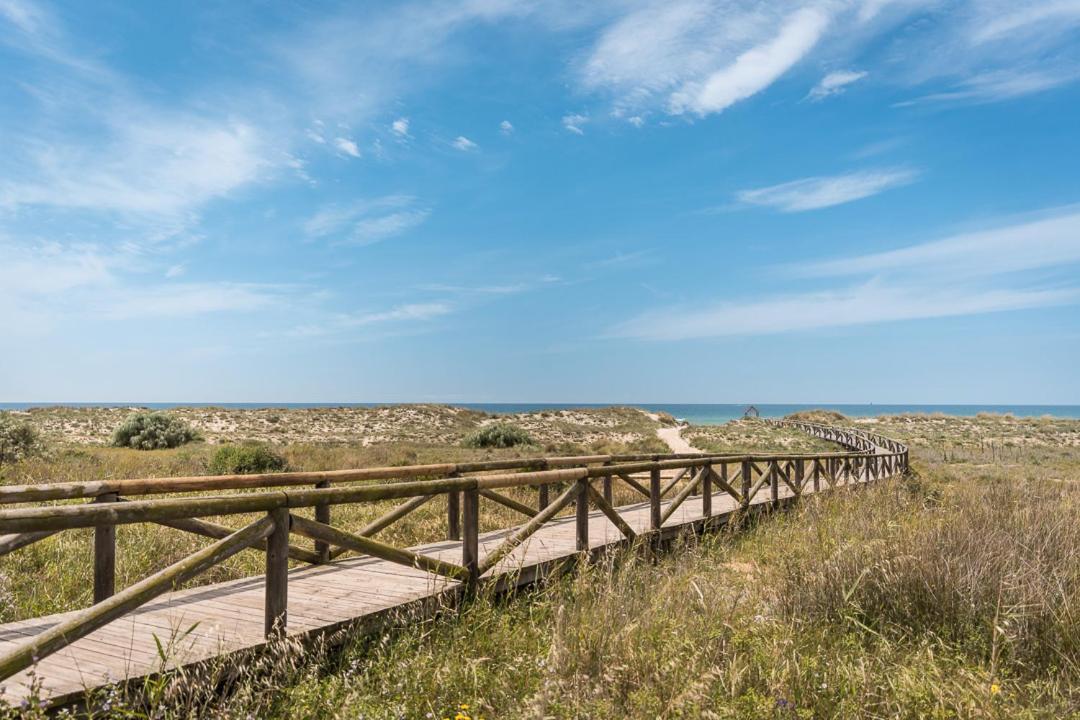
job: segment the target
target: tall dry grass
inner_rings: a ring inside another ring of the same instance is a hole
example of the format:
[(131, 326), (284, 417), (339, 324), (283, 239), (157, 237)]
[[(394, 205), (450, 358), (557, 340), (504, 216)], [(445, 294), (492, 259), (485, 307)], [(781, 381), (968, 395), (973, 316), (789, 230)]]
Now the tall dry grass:
[(921, 478), (844, 491), (810, 500), (788, 512), (766, 517), (751, 527), (692, 539), (658, 556), (629, 550), (511, 598), (482, 594), (459, 609), (447, 607), (437, 619), (408, 618), (376, 635), (351, 637), (340, 647), (300, 653), (293, 646), (260, 656), (259, 662), (225, 663), (124, 693), (115, 690), (92, 700), (97, 717), (344, 718), (508, 717), (515, 718), (1050, 718), (1075, 716), (1080, 709), (1079, 559), (1075, 558), (1077, 486), (1068, 483), (945, 476), (933, 469)]

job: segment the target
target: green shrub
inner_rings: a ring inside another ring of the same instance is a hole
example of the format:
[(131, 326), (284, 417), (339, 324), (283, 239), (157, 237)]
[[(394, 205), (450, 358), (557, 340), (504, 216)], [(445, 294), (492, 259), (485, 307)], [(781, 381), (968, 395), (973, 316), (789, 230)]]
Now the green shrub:
[(9, 413), (0, 413), (0, 465), (11, 463), (40, 451), (42, 444), (40, 434), (29, 423), (16, 421)]
[(284, 471), (287, 467), (287, 462), (285, 458), (266, 444), (247, 443), (238, 445), (223, 445), (215, 451), (210, 461), (209, 470), (212, 474), (218, 475), (233, 474), (249, 474)]
[(183, 420), (162, 412), (149, 412), (143, 411), (130, 416), (113, 432), (112, 445), (118, 447), (127, 447), (143, 450), (174, 448), (198, 439), (197, 433)]
[(481, 448), (507, 448), (519, 445), (528, 445), (533, 444), (533, 440), (525, 430), (517, 426), (503, 422), (496, 422), (483, 427), (466, 437), (465, 442), (466, 447)]

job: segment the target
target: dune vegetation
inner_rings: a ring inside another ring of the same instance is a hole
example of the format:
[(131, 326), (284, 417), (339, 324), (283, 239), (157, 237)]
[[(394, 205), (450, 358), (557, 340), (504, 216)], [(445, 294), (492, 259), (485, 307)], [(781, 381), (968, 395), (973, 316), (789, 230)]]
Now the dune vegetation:
[[(634, 547), (510, 597), (484, 593), (429, 620), (404, 616), (377, 634), (348, 636), (332, 646), (300, 649), (288, 641), (244, 663), (229, 661), (153, 679), (138, 687), (101, 689), (86, 705), (92, 717), (218, 718), (762, 718), (1080, 718), (1080, 523), (1076, 519), (1080, 504), (1080, 421), (984, 417), (897, 416), (877, 419), (839, 419), (911, 442), (914, 473), (905, 478), (805, 499), (792, 509), (679, 544), (658, 555)], [(711, 439), (718, 451), (739, 451), (745, 435), (755, 433), (776, 452), (794, 440), (749, 420), (685, 436)], [(12, 617), (43, 610), (17, 598), (33, 589), (16, 587)], [(372, 448), (338, 448), (332, 460), (357, 459)], [(439, 532), (437, 511), (426, 528), (415, 526), (401, 533)], [(290, 468), (311, 461), (285, 446)], [(44, 565), (54, 581), (74, 572)], [(42, 711), (29, 706), (9, 712), (30, 718)], [(153, 452), (178, 462), (183, 449)], [(443, 452), (465, 454), (478, 452), (458, 445)], [(437, 449), (425, 445), (417, 460)]]

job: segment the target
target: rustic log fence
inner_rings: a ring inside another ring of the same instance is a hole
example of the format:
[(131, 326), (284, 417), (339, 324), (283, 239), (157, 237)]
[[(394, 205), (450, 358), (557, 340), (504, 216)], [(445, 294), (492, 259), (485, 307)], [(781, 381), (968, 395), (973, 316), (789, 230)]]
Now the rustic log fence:
[[(265, 553), (264, 629), (268, 637), (284, 632), (288, 621), (288, 561), (325, 565), (349, 551), (423, 570), (469, 589), (540, 528), (574, 505), (576, 549), (589, 550), (589, 508), (599, 510), (630, 542), (639, 537), (613, 504), (613, 483), (622, 481), (649, 505), (649, 534), (656, 534), (690, 496), (701, 495), (703, 519), (711, 519), (713, 493), (723, 492), (745, 511), (759, 493), (769, 489), (769, 505), (779, 504), (781, 484), (797, 499), (810, 486), (814, 492), (901, 474), (907, 470), (908, 451), (903, 444), (863, 430), (789, 421), (772, 421), (841, 445), (849, 451), (792, 455), (756, 454), (594, 455), (317, 472), (72, 482), (0, 487), (0, 506), (14, 506), (0, 510), (0, 557), (71, 528), (94, 528), (94, 603), (0, 656), (0, 681), (178, 586), (247, 548)], [(120, 591), (115, 590), (116, 527), (136, 523), (153, 523), (214, 539), (212, 544)], [(374, 539), (376, 534), (440, 495), (447, 497), (447, 538), (461, 541), (461, 563), (439, 559)], [(481, 498), (510, 509), (529, 519), (481, 557), (478, 542)], [(330, 525), (333, 506), (388, 500), (404, 501), (355, 533)], [(204, 517), (254, 514), (263, 516), (239, 528), (218, 524)], [(513, 488), (536, 488), (535, 507), (498, 491)], [(292, 534), (313, 541), (313, 550), (289, 542)], [(183, 495), (189, 493), (226, 490), (250, 491), (224, 495)], [(312, 508), (314, 520), (292, 512), (300, 508)], [(662, 484), (663, 470), (675, 471), (674, 477)], [(167, 495), (150, 499), (132, 499), (148, 495)]]

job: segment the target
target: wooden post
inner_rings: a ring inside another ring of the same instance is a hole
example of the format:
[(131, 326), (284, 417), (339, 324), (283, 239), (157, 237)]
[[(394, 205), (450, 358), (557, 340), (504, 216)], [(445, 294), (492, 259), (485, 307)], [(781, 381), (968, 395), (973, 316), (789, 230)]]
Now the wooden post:
[[(702, 498), (702, 514), (704, 518), (709, 518), (712, 514), (712, 478), (713, 470), (711, 464), (706, 464), (702, 470), (704, 473), (700, 487)], [(722, 476), (726, 483), (727, 468), (726, 464), (721, 464)]]
[(652, 530), (659, 530), (661, 525), (661, 499), (660, 494), (661, 488), (660, 479), (660, 471), (657, 467), (650, 471), (650, 526)]
[(543, 511), (550, 503), (550, 485), (545, 483), (538, 487), (538, 510)]
[(801, 497), (805, 475), (804, 459), (800, 458), (797, 458), (794, 463), (794, 473), (795, 475), (793, 484), (798, 488), (798, 493)]
[(774, 509), (779, 507), (779, 499), (778, 495), (779, 491), (779, 469), (776, 461), (770, 461), (769, 464), (768, 472), (770, 472), (770, 486), (771, 504)]
[(821, 464), (819, 459), (813, 459), (813, 469), (812, 473), (813, 479), (813, 488), (815, 493), (820, 492), (820, 486)]
[(462, 494), (458, 491), (447, 492), (448, 533), (448, 540), (461, 540), (461, 506), (460, 499)]
[(605, 475), (602, 480), (602, 494), (605, 501), (609, 504), (613, 504), (613, 477), (610, 475)]
[(467, 582), (470, 588), (474, 589), (479, 579), (479, 547), (478, 543), (479, 525), (479, 490), (467, 490), (463, 492), (462, 515), (462, 522), (464, 534), (462, 545), (462, 564), (468, 572), (469, 576)]
[(578, 552), (589, 550), (589, 478), (583, 478), (578, 481), (580, 490), (577, 496), (575, 508), (576, 548)]
[[(96, 604), (112, 596), (115, 592), (116, 525), (111, 525), (95, 526), (94, 537), (94, 571), (93, 602)], [(116, 502), (118, 498), (117, 493), (105, 493), (95, 498), (94, 503), (105, 503)]]
[(273, 523), (273, 529), (267, 540), (265, 590), (264, 628), (266, 636), (284, 635), (287, 625), (288, 583), (288, 556), (290, 521), (288, 508), (276, 508), (268, 513)]
[[(329, 503), (322, 503), (315, 506), (314, 513), (316, 521), (327, 525), (331, 525), (331, 512)], [(330, 546), (326, 541), (316, 540), (314, 543), (314, 549), (319, 559), (319, 563), (327, 563), (330, 559)], [(325, 480), (315, 484), (316, 489), (330, 488), (331, 484), (329, 480)]]
[(743, 507), (745, 509), (749, 508), (750, 502), (750, 494), (752, 487), (751, 477), (752, 471), (752, 462), (748, 459), (744, 459), (742, 462), (741, 472)]

